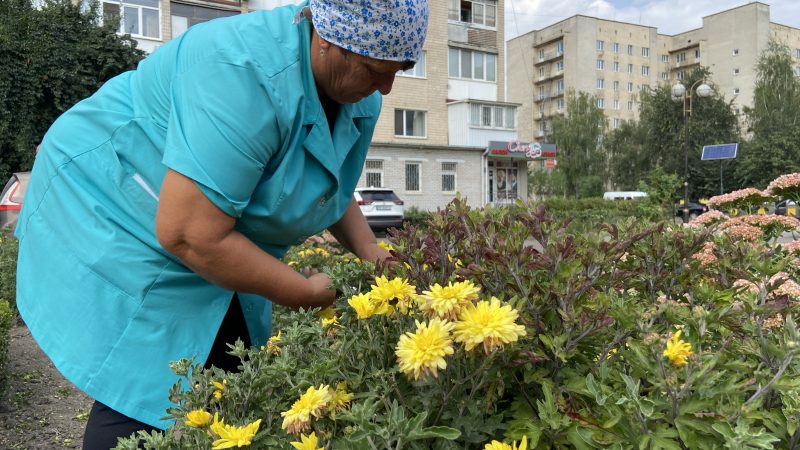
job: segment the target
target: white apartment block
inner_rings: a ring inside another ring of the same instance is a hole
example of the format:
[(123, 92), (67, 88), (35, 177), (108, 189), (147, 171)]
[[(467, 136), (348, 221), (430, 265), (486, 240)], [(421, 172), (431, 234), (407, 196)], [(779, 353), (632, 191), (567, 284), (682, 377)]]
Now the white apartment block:
[(771, 22), (769, 5), (757, 1), (748, 4), (704, 17), (702, 27), (671, 36), (657, 33), (657, 28), (578, 15), (508, 41), (508, 99), (519, 103), (519, 139), (525, 141), (546, 142), (551, 129), (551, 118), (566, 111), (565, 90), (570, 89), (592, 93), (608, 119), (610, 128), (617, 128), (624, 121), (637, 119), (640, 90), (662, 84), (672, 85), (682, 80), (693, 69), (703, 65), (711, 71), (711, 81), (726, 99), (732, 99), (737, 111), (752, 104), (757, 58), (772, 38), (792, 48), (797, 73), (800, 77), (800, 30)]

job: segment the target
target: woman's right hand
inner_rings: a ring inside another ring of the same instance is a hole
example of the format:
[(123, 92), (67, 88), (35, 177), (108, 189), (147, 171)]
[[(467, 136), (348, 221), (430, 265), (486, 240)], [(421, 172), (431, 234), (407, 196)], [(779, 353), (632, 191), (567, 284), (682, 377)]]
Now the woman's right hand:
[(312, 275), (307, 278), (309, 283), (311, 283), (313, 293), (312, 298), (309, 299), (308, 306), (325, 308), (333, 304), (336, 299), (336, 294), (335, 290), (331, 288), (331, 279), (327, 274), (320, 272)]

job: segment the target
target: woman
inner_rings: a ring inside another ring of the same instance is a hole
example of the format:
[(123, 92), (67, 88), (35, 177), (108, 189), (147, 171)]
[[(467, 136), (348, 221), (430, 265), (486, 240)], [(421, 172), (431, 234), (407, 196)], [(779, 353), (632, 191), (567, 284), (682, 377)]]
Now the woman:
[(427, 28), (427, 0), (407, 0), (400, 9), (394, 0), (374, 0), (356, 5), (347, 0), (311, 0), (309, 4), (247, 14), (195, 26), (142, 61), (137, 70), (119, 75), (58, 119), (43, 139), (16, 232), (20, 242), (17, 301), (22, 316), (37, 341), (65, 377), (95, 399), (84, 439), (84, 449), (109, 449), (119, 437), (141, 429), (163, 428), (168, 389), (177, 380), (168, 368), (169, 361), (192, 356), (210, 366), (235, 369), (224, 344), (240, 338), (257, 346), (270, 336), (271, 301), (290, 307), (325, 307), (336, 298), (326, 274), (303, 277), (278, 260), (288, 247), (327, 227), (340, 242), (362, 259), (373, 260), (389, 256), (377, 243), (352, 196), (362, 168), (384, 95), (390, 93), (396, 71), (411, 68), (421, 52)]

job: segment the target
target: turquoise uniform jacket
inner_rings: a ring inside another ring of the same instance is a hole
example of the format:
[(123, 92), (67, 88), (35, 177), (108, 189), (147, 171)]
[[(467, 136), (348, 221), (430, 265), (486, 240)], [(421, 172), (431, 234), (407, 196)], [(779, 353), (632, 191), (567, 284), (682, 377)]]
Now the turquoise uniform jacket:
[[(289, 247), (339, 221), (350, 201), (365, 160), (381, 104), (379, 92), (355, 104), (341, 105), (332, 132), (317, 95), (310, 64), (310, 23), (292, 23), (300, 4), (198, 24), (142, 61), (136, 70), (112, 78), (99, 91), (62, 115), (46, 134), (37, 157), (16, 232), (20, 244), (17, 279), (17, 302), (22, 316), (38, 343), (65, 377), (95, 399), (128, 416), (161, 429), (171, 424), (160, 419), (166, 415), (168, 390), (178, 379), (168, 368), (168, 362), (187, 357), (206, 358), (233, 294), (199, 277), (159, 245), (155, 233), (155, 217), (161, 183), (168, 167), (190, 178), (218, 208), (237, 219), (236, 228), (263, 249), (279, 259)], [(254, 346), (266, 341), (270, 335), (271, 303), (253, 294), (239, 293)]]

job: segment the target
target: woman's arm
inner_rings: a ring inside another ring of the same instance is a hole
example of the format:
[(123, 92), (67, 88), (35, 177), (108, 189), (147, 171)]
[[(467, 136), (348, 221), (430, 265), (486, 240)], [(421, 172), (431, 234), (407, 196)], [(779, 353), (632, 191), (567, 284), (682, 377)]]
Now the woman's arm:
[(324, 307), (335, 301), (335, 291), (329, 289), (330, 281), (327, 275), (319, 273), (306, 278), (261, 249), (246, 237), (234, 229), (236, 219), (219, 210), (200, 190), (192, 180), (173, 170), (168, 170), (160, 192), (156, 223), (156, 232), (158, 240), (165, 249), (176, 256), (188, 267), (210, 282), (233, 291), (258, 294), (284, 306), (293, 307)]
[(340, 243), (357, 256), (363, 260), (375, 261), (376, 260), (384, 260), (391, 256), (389, 252), (383, 248), (377, 245), (377, 240), (355, 200), (353, 198), (341, 219), (330, 227), (329, 230)]

